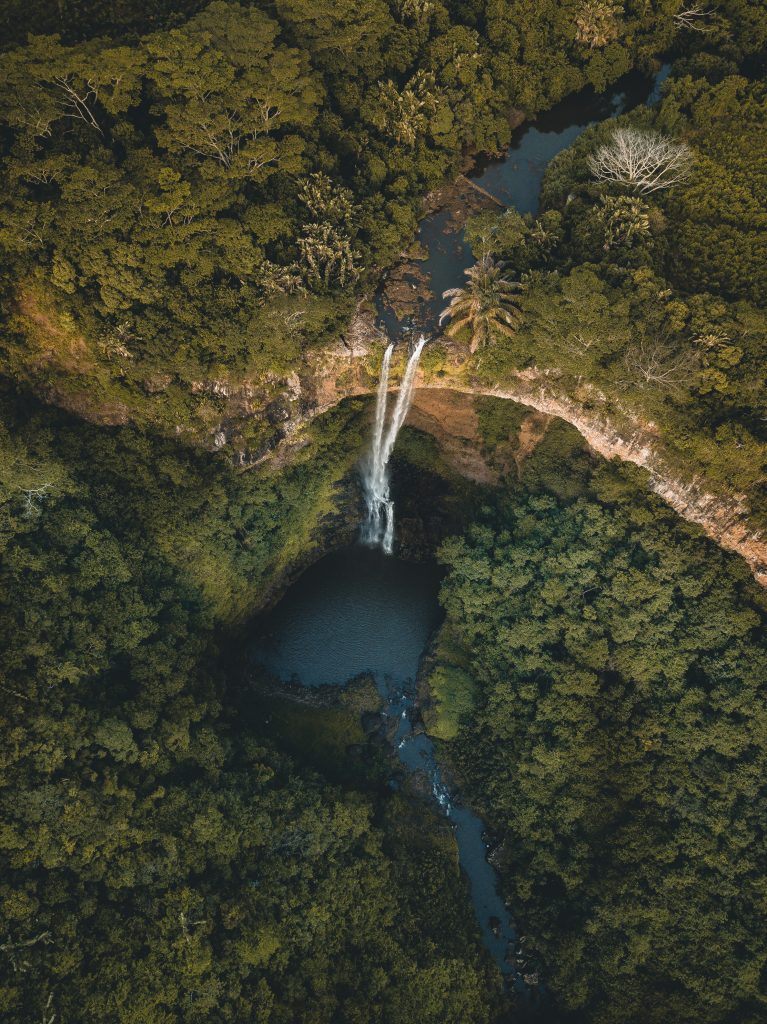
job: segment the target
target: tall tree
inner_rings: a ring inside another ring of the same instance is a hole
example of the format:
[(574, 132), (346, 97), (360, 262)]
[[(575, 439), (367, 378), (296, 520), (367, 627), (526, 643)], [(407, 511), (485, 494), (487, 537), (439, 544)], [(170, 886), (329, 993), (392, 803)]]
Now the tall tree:
[(450, 321), (445, 332), (453, 337), (466, 328), (470, 334), (470, 350), (473, 354), (481, 345), (489, 344), (499, 336), (514, 337), (523, 315), (517, 297), (525, 286), (504, 276), (505, 265), (486, 254), (473, 266), (465, 271), (468, 281), (465, 287), (445, 290), (443, 298), (451, 298), (451, 302), (441, 314), (439, 322)]

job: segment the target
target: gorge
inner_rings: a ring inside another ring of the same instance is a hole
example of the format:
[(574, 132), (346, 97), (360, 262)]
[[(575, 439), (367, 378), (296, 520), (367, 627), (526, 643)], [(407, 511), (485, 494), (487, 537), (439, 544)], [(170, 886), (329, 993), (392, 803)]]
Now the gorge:
[[(692, 472), (684, 456), (665, 450), (665, 440), (656, 425), (583, 381), (571, 392), (562, 387), (558, 370), (529, 368), (519, 373), (505, 385), (487, 384), (466, 373), (465, 354), (448, 349), (438, 373), (420, 371), (411, 379), (417, 412), (419, 390), (446, 391), (468, 396), (506, 399), (570, 423), (600, 456), (628, 461), (647, 471), (647, 485), (685, 519), (699, 526), (712, 539), (745, 559), (759, 584), (767, 586), (767, 539), (762, 528), (753, 521), (748, 501), (741, 492), (723, 490), (699, 472)], [(368, 309), (359, 308), (342, 341), (330, 349), (310, 354), (302, 388), (310, 403), (310, 411), (300, 411), (295, 402), (282, 439), (277, 441), (275, 450), (259, 454), (254, 464), (280, 463), (294, 448), (303, 446), (301, 427), (346, 398), (371, 393), (365, 380), (372, 341), (388, 346), (386, 339), (413, 324), (435, 330), (443, 291), (459, 282), (461, 273), (473, 260), (463, 233), (468, 208), (462, 195), (448, 189), (433, 200), (437, 208), (420, 223), (418, 241), (427, 255), (417, 266), (421, 281), (426, 283), (425, 298), (418, 291), (413, 261), (403, 261), (403, 283), (416, 292), (416, 300), (400, 300), (400, 316), (387, 304), (385, 288), (376, 298), (376, 320)], [(569, 98), (531, 123), (517, 129), (505, 157), (480, 163), (470, 180), (484, 192), (473, 212), (486, 206), (485, 198), (503, 204), (509, 201), (521, 212), (537, 212), (541, 182), (549, 161), (596, 121), (616, 116), (638, 105), (656, 103), (671, 65), (663, 64), (652, 79), (633, 72), (600, 95), (590, 90)], [(385, 505), (371, 500), (371, 534), (379, 532)], [(449, 410), (447, 406), (439, 427), (441, 436), (450, 436)], [(379, 377), (379, 387), (388, 386), (390, 352)], [(381, 482), (374, 483), (368, 470), (369, 487), (384, 486)], [(238, 456), (248, 464), (248, 453)], [(435, 409), (433, 399), (430, 403), (432, 419)]]
[[(0, 20), (0, 707), (0, 1018), (13, 1024), (762, 1024), (767, 1013), (765, 907), (767, 801), (767, 306), (767, 17), (754, 0), (731, 0), (694, 10), (680, 0), (468, 0), (119, 0), (8, 0)], [(616, 159), (627, 138), (656, 162), (652, 189)]]
[[(460, 472), (485, 484), (498, 482), (498, 473), (482, 462), (480, 434), (462, 433), (449, 421), (462, 399), (468, 408), (462, 419), (476, 420), (475, 398), (510, 401), (575, 427), (593, 451), (607, 459), (618, 458), (648, 470), (648, 486), (684, 518), (699, 525), (722, 546), (746, 558), (758, 582), (767, 585), (767, 544), (742, 521), (747, 517), (738, 495), (725, 503), (704, 491), (696, 479), (686, 483), (676, 480), (658, 452), (653, 424), (641, 424), (619, 410), (620, 430), (599, 409), (605, 398), (583, 388), (580, 403), (557, 393), (556, 375), (522, 372), (516, 388), (486, 387), (461, 375), (463, 356), (442, 362), (441, 378), (428, 370), (419, 372), (419, 361), (426, 340), (422, 334), (408, 352), (387, 426), (394, 335), (418, 327), (436, 328), (441, 293), (473, 259), (462, 232), (463, 208), (449, 205), (424, 219), (417, 236), (428, 252), (413, 288), (420, 291), (414, 306), (400, 296), (400, 316), (386, 304), (386, 290), (377, 296), (378, 325), (363, 313), (349, 331), (344, 347), (316, 355), (317, 374), (307, 387), (319, 397), (311, 415), (320, 415), (346, 399), (371, 393), (353, 370), (356, 359), (361, 369), (379, 349), (367, 340), (377, 336), (383, 349), (376, 388), (370, 447), (360, 466), (365, 507), (361, 541), (391, 556), (395, 548), (394, 503), (390, 491), (390, 461), (399, 432), (412, 408), (414, 424), (438, 437), (442, 453)], [(433, 739), (423, 728), (414, 678), (436, 620), (426, 629), (421, 618), (431, 600), (419, 588), (430, 576), (430, 569), (372, 559), (356, 548), (326, 556), (295, 583), (258, 629), (263, 635), (252, 656), (282, 682), (312, 686), (341, 683), (362, 673), (371, 673), (382, 700), (383, 732), (409, 772), (425, 776), (436, 804), (454, 825), (461, 866), (469, 880), (473, 906), (485, 943), (517, 996), (517, 1012), (540, 1010), (540, 975), (522, 948), (508, 908), (498, 892), (498, 877), (488, 861), (489, 847), (480, 817), (456, 800), (442, 778)], [(548, 160), (589, 124), (590, 109), (576, 103), (577, 121), (561, 125), (563, 110), (545, 115), (543, 127), (526, 128), (503, 161), (490, 162), (477, 177), (481, 196), (488, 186), (524, 212), (536, 212), (541, 179)], [(594, 100), (603, 116), (622, 113), (628, 102), (654, 101), (669, 68), (666, 64), (650, 84), (639, 77)], [(302, 444), (300, 430), (291, 427), (277, 457)], [(552, 139), (545, 125), (550, 122), (560, 126)], [(528, 161), (528, 174), (519, 174), (519, 164)], [(441, 411), (440, 394), (450, 399)]]
[[(371, 675), (381, 698), (381, 732), (409, 774), (424, 781), (436, 804), (454, 827), (460, 864), (469, 881), (472, 904), (483, 939), (501, 973), (507, 975), (514, 990), (526, 1002), (533, 998), (529, 986), (538, 991), (539, 979), (532, 968), (520, 969), (527, 959), (523, 956), (509, 910), (499, 892), (497, 876), (487, 858), (490, 848), (482, 820), (454, 797), (439, 768), (433, 741), (425, 731), (418, 706), (416, 681), (422, 659), (440, 620), (437, 590), (441, 574), (434, 565), (404, 562), (382, 547), (382, 553), (358, 547), (343, 549), (324, 557), (304, 574), (265, 618), (252, 627), (259, 638), (251, 647), (251, 660), (283, 683), (313, 687), (341, 684), (361, 675)], [(371, 546), (367, 535), (363, 533), (363, 543)], [(400, 785), (393, 776), (390, 785)]]

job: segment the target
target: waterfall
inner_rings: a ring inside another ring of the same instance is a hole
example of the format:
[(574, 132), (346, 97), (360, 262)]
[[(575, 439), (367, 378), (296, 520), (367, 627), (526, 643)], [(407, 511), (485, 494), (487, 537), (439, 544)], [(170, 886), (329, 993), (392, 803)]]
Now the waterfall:
[(388, 394), (388, 382), (391, 357), (394, 345), (390, 342), (383, 357), (377, 393), (374, 426), (370, 453), (363, 470), (363, 479), (367, 508), (367, 519), (363, 527), (363, 541), (373, 546), (380, 542), (383, 530), (382, 523), (383, 499), (378, 497), (382, 493), (384, 472), (382, 468), (381, 456)]
[(386, 414), (389, 370), (393, 344), (389, 345), (384, 354), (377, 393), (374, 427), (370, 453), (363, 467), (363, 483), (367, 508), (367, 517), (362, 530), (362, 541), (372, 546), (380, 545), (387, 554), (392, 554), (394, 538), (394, 505), (389, 494), (389, 482), (388, 465), (399, 431), (407, 416), (412, 401), (416, 370), (426, 339), (422, 334), (410, 355), (389, 424), (386, 430)]

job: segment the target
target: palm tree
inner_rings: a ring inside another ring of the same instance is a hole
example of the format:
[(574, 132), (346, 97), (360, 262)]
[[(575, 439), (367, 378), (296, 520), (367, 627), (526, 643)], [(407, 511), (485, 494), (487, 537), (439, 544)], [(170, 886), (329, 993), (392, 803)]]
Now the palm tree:
[(617, 38), (620, 32), (618, 16), (620, 8), (611, 0), (587, 0), (582, 5), (576, 17), (576, 37), (577, 41), (592, 48), (601, 48)]
[(491, 342), (496, 335), (514, 336), (522, 319), (522, 314), (515, 293), (523, 290), (524, 285), (504, 276), (505, 264), (494, 260), (491, 255), (485, 255), (473, 266), (465, 271), (468, 281), (466, 287), (450, 289), (443, 292), (443, 298), (451, 297), (451, 302), (442, 312), (439, 319), (440, 326), (447, 318), (451, 321), (446, 330), (447, 335), (453, 336), (466, 326), (471, 329), (470, 350), (473, 354), (479, 346)]

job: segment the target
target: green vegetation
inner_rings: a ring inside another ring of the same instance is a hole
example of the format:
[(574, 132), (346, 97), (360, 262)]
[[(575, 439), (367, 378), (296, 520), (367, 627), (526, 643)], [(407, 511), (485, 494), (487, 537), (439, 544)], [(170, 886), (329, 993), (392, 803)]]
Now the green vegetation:
[[(10, 1024), (42, 1019), (135, 1022), (259, 1020), (271, 1024), (305, 1021), (454, 1022), (494, 1020), (498, 986), (480, 949), (450, 837), (425, 808), (414, 810), (384, 787), (380, 771), (343, 768), (344, 747), (362, 741), (358, 715), (370, 700), (362, 690), (350, 693), (337, 710), (318, 711), (313, 726), (293, 708), (279, 710), (242, 684), (237, 625), (267, 595), (286, 545), (319, 529), (313, 499), (347, 471), (360, 448), (353, 405), (317, 423), (313, 452), (278, 476), (236, 473), (223, 456), (214, 459), (124, 428), (99, 430), (5, 393), (2, 434), (2, 542), (0, 848), (3, 933), (0, 943), (0, 1014)], [(324, 742), (305, 743), (310, 730), (323, 729)]]
[[(557, 388), (660, 435), (669, 461), (746, 498), (765, 527), (767, 98), (762, 80), (767, 22), (761, 3), (730, 0), (700, 12), (672, 0), (614, 3), (609, 0), (275, 0), (270, 4), (193, 0), (7, 0), (0, 15), (0, 186), (0, 1017), (11, 1024), (225, 1024), (499, 1024), (510, 1012), (476, 930), (450, 830), (410, 794), (390, 791), (381, 757), (362, 755), (364, 690), (317, 710), (248, 683), (242, 662), (243, 624), (348, 517), (355, 495), (347, 480), (362, 447), (363, 401), (349, 401), (307, 426), (290, 458), (246, 473), (232, 466), (232, 447), (253, 464), (319, 399), (303, 376), (317, 348), (336, 343), (359, 303), (411, 240), (424, 197), (479, 151), (496, 152), (509, 140), (511, 107), (529, 116), (589, 83), (598, 90), (634, 66), (649, 69), (672, 45), (680, 55), (661, 104), (589, 130), (548, 168), (539, 217), (482, 216), (468, 228), (486, 272), (456, 298), (454, 327), (485, 346), (467, 372), (487, 386), (536, 365)], [(498, 856), (510, 901), (534, 944), (558, 1007), (587, 1024), (757, 1024), (765, 1018), (764, 941), (765, 603), (743, 564), (724, 556), (643, 492), (641, 473), (593, 464), (577, 436), (559, 423), (546, 432), (524, 464), (524, 483), (494, 497), (455, 477), (429, 438), (404, 431), (396, 469), (412, 504), (397, 496), (398, 522), (432, 539), (478, 520), (444, 547), (446, 624), (436, 642), (426, 723), (510, 856)], [(510, 466), (525, 409), (482, 402), (476, 411), (487, 456)], [(650, 180), (627, 169), (616, 149), (633, 139), (660, 151)], [(423, 366), (446, 377), (454, 349), (427, 349)]]
[(449, 289), (443, 293), (443, 298), (451, 297), (451, 301), (440, 316), (440, 322), (449, 321), (445, 333), (453, 337), (466, 328), (469, 335), (469, 348), (471, 353), (499, 337), (514, 338), (521, 316), (517, 295), (525, 287), (519, 282), (512, 281), (504, 275), (504, 264), (495, 261), (490, 255), (484, 255), (476, 264), (465, 271), (468, 281), (466, 287)]
[(308, 348), (336, 339), (355, 301), (398, 256), (415, 227), (423, 196), (461, 166), (467, 152), (496, 151), (509, 140), (508, 106), (533, 112), (589, 82), (600, 88), (635, 64), (647, 65), (674, 37), (673, 3), (627, 19), (608, 48), (593, 50), (576, 41), (575, 12), (553, 3), (453, 4), (376, 0), (320, 4), (289, 0), (263, 6), (249, 3), (89, 3), (67, 0), (55, 5), (33, 1), (15, 8), (15, 27), (41, 33), (0, 55), (0, 120), (5, 126), (0, 166), (4, 198), (0, 246), (5, 321), (0, 369), (46, 398), (98, 423), (133, 423), (209, 446), (221, 427), (223, 394), (243, 394), (234, 416), (244, 449), (260, 450), (275, 428), (242, 405), (263, 409), (278, 394)]
[[(765, 709), (767, 601), (741, 561), (720, 553), (643, 490), (641, 474), (631, 468), (575, 462), (576, 489), (562, 497), (560, 472), (543, 443), (529, 459), (535, 482), (489, 504), (465, 536), (445, 542), (440, 555), (449, 570), (442, 592), (451, 643), (460, 645), (475, 688), (473, 712), (466, 716), (466, 693), (438, 719), (435, 734), (448, 737), (457, 711), (462, 727), (445, 749), (473, 804), (500, 838), (503, 885), (529, 943), (543, 962), (543, 979), (561, 1007), (590, 1024), (723, 1022), (754, 1024), (764, 1018), (766, 1002), (759, 971), (767, 951), (760, 913), (765, 874)], [(439, 699), (451, 701), (441, 682), (457, 659), (452, 650), (435, 674)]]
[(435, 663), (427, 675), (429, 697), (422, 707), (422, 717), (428, 732), (434, 737), (441, 740), (452, 740), (458, 735), (460, 725), (469, 719), (474, 706), (477, 689), (471, 673), (471, 660), (465, 648), (455, 642), (448, 627), (443, 627), (439, 632), (433, 656)]
[(767, 353), (765, 206), (767, 202), (767, 96), (763, 83), (740, 75), (734, 63), (702, 55), (678, 63), (658, 109), (643, 108), (588, 130), (550, 165), (543, 184), (543, 210), (536, 219), (510, 210), (499, 217), (483, 215), (468, 226), (477, 254), (504, 260), (528, 285), (520, 299), (522, 322), (512, 339), (497, 335), (475, 372), (486, 383), (501, 383), (524, 367), (546, 371), (551, 387), (609, 415), (617, 427), (630, 433), (638, 428), (655, 437), (670, 468), (684, 479), (699, 474), (716, 494), (745, 493), (757, 529), (767, 524), (767, 395), (763, 370)]

